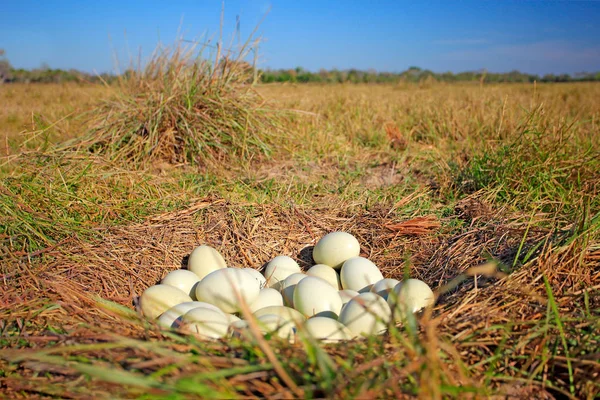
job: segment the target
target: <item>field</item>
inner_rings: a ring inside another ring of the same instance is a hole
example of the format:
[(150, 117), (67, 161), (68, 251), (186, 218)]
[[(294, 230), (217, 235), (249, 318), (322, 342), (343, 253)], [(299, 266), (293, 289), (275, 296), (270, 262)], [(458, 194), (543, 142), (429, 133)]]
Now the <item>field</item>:
[[(0, 85), (0, 251), (2, 291), (0, 295), (0, 393), (9, 398), (187, 398), (191, 397), (464, 398), (596, 398), (600, 387), (600, 84), (422, 84), (376, 85), (263, 85), (244, 95), (244, 108), (227, 100), (192, 109), (167, 102), (178, 95), (153, 85), (143, 89), (165, 97), (127, 97), (119, 86), (49, 85)], [(406, 326), (367, 340), (324, 346), (305, 339), (292, 345), (272, 339), (250, 343), (238, 340), (209, 342), (161, 330), (136, 315), (135, 305), (140, 292), (183, 264), (193, 247), (206, 242), (219, 250), (231, 266), (259, 268), (277, 254), (291, 255), (306, 267), (311, 260), (306, 250), (327, 232), (341, 230), (352, 233), (361, 241), (361, 254), (373, 260), (389, 278), (415, 277), (426, 281), (438, 294), (437, 305)], [(109, 142), (139, 119), (146, 121), (140, 136), (156, 139), (156, 151), (146, 151), (135, 142)], [(190, 127), (204, 126), (200, 139), (177, 136)], [(229, 115), (244, 119), (246, 125), (230, 124)], [(157, 115), (168, 116), (152, 125)]]

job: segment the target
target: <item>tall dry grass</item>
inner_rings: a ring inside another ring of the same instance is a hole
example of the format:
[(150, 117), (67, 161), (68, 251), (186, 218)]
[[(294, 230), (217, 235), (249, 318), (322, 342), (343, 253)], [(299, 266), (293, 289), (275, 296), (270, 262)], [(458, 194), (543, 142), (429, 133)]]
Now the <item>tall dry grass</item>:
[(267, 108), (262, 98), (253, 88), (254, 70), (246, 60), (257, 43), (250, 37), (244, 46), (221, 50), (221, 41), (214, 59), (206, 57), (207, 47), (179, 42), (171, 47), (159, 46), (146, 64), (130, 70), (119, 78), (116, 94), (103, 102), (91, 113), (88, 132), (81, 138), (66, 145), (106, 156), (112, 160), (137, 165), (142, 163), (151, 164), (158, 161), (195, 164), (222, 163), (232, 159), (248, 159), (269, 153), (272, 138), (277, 128), (277, 117), (272, 109)]

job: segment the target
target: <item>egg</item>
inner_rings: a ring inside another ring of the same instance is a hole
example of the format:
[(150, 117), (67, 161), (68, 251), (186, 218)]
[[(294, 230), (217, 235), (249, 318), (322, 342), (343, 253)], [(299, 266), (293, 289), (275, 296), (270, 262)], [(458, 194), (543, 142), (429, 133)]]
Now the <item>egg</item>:
[(328, 283), (322, 279), (317, 277), (306, 277), (297, 284), (293, 296), (293, 301), (295, 308), (307, 317), (315, 316), (324, 316), (337, 318), (342, 308), (342, 302), (337, 290), (336, 290)]
[(389, 292), (393, 290), (400, 282), (398, 280), (390, 278), (386, 278), (379, 281), (372, 285), (370, 291), (379, 295), (387, 301)]
[(170, 308), (178, 304), (192, 301), (189, 295), (181, 290), (171, 286), (163, 284), (159, 284), (147, 288), (140, 297), (140, 307), (143, 314), (146, 318), (155, 319)]
[(174, 270), (169, 273), (162, 279), (161, 284), (172, 286), (177, 288), (188, 294), (192, 299), (195, 299), (195, 286), (201, 279), (194, 273), (192, 271), (179, 269), (181, 270)]
[(329, 343), (352, 339), (355, 335), (345, 326), (337, 320), (325, 317), (311, 317), (303, 325), (305, 332), (314, 338), (322, 341), (326, 343)]
[(348, 303), (351, 299), (360, 294), (359, 293), (359, 292), (352, 290), (347, 289), (343, 290), (337, 291), (342, 301), (343, 306)]
[(272, 287), (279, 290), (282, 282), (290, 275), (294, 273), (300, 273), (301, 270), (297, 262), (290, 257), (281, 255), (274, 258), (267, 264), (264, 273), (268, 287)]
[(237, 316), (235, 314), (225, 313), (224, 314), (228, 321), (229, 325), (230, 325), (235, 322), (240, 321), (242, 320)]
[(333, 232), (326, 235), (318, 241), (313, 250), (313, 258), (315, 263), (327, 265), (335, 269), (339, 269), (346, 260), (359, 255), (360, 251), (360, 245), (357, 239), (349, 233), (343, 232)]
[(261, 316), (257, 318), (257, 323), (260, 331), (264, 334), (276, 334), (279, 338), (286, 339), (293, 343), (295, 339), (295, 325), (290, 321), (283, 317), (279, 315), (270, 314), (266, 314)]
[(279, 291), (272, 288), (265, 288), (261, 289), (257, 298), (250, 306), (250, 310), (252, 313), (262, 308), (270, 306), (283, 306), (283, 300), (282, 296)]
[(238, 319), (230, 323), (229, 328), (235, 330), (243, 329), (247, 328), (249, 324), (248, 323), (247, 321), (242, 319)]
[(216, 311), (222, 312), (215, 306), (211, 304), (203, 302), (195, 301), (191, 301), (178, 304), (170, 308), (161, 315), (160, 316), (157, 321), (159, 324), (165, 327), (171, 327), (175, 328), (179, 326), (181, 321), (180, 317), (189, 311), (193, 309), (202, 307), (212, 309)]
[(355, 297), (345, 305), (338, 320), (356, 335), (361, 335), (365, 336), (382, 333), (387, 329), (387, 325), (391, 318), (391, 310), (387, 302), (380, 296), (374, 293), (363, 293)]
[(265, 315), (272, 314), (281, 316), (287, 320), (298, 324), (306, 320), (306, 317), (301, 313), (295, 309), (283, 306), (271, 306), (260, 309), (252, 314), (257, 318)]
[(368, 287), (384, 278), (380, 270), (374, 263), (367, 259), (362, 257), (352, 257), (343, 263), (340, 274), (340, 278), (343, 289), (348, 289), (358, 291), (369, 291)]
[(187, 265), (187, 269), (197, 275), (200, 280), (212, 272), (217, 270), (226, 268), (226, 262), (217, 250), (207, 245), (201, 245), (194, 249), (189, 256)]
[(257, 270), (253, 268), (243, 268), (241, 269), (249, 273), (259, 282), (259, 286), (261, 289), (266, 287), (266, 278)]
[(199, 301), (203, 301), (215, 305), (223, 311), (227, 313), (234, 313), (240, 311), (240, 301), (237, 296), (248, 305), (252, 304), (258, 297), (260, 289), (258, 283), (254, 277), (247, 272), (241, 269), (231, 268), (223, 268), (212, 272), (202, 279), (196, 286), (196, 297)]
[(335, 269), (327, 265), (323, 264), (318, 264), (311, 267), (306, 273), (306, 275), (318, 277), (326, 281), (333, 287), (337, 290), (341, 289), (340, 279), (338, 274)]
[(207, 308), (201, 307), (190, 310), (182, 316), (182, 328), (203, 338), (216, 339), (223, 337), (228, 333), (229, 321), (226, 315), (222, 312)]
[(408, 279), (408, 280), (398, 283), (388, 297), (387, 301), (394, 312), (394, 317), (396, 322), (400, 322), (407, 311), (408, 312), (415, 313), (426, 307), (434, 305), (435, 297), (433, 292), (429, 286), (423, 281), (416, 279)]
[(286, 278), (280, 285), (280, 290), (282, 294), (285, 305), (286, 306), (294, 308), (293, 296), (297, 283), (307, 277), (307, 275), (300, 273), (294, 273)]
[(232, 336), (238, 338), (244, 338), (249, 339), (251, 338), (251, 334), (249, 330), (249, 325), (247, 321), (239, 319), (241, 320), (231, 322), (228, 328), (228, 333)]

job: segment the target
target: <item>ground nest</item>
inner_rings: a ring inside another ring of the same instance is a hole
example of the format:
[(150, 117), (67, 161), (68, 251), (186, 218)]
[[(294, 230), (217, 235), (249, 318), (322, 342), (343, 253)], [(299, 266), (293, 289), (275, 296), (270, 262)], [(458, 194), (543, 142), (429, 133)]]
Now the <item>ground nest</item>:
[[(413, 361), (427, 356), (398, 345), (386, 337), (379, 338), (380, 358), (369, 359), (359, 353), (353, 357), (354, 373), (333, 379), (334, 387), (327, 390), (309, 383), (295, 387), (283, 384), (277, 369), (259, 368), (270, 360), (250, 359), (246, 350), (223, 341), (203, 345), (212, 350), (206, 356), (196, 355), (195, 362), (183, 361), (193, 345), (163, 335), (127, 314), (117, 306), (103, 304), (96, 296), (133, 310), (139, 294), (174, 269), (182, 268), (191, 249), (204, 242), (220, 250), (230, 266), (260, 268), (277, 254), (291, 255), (306, 269), (311, 259), (311, 247), (326, 233), (340, 230), (352, 233), (361, 243), (361, 254), (378, 264), (385, 276), (402, 280), (406, 273), (438, 289), (440, 297), (432, 315), (425, 315), (420, 328), (429, 344), (438, 343), (450, 361), (444, 370), (451, 383), (480, 388), (488, 362), (505, 369), (506, 379), (492, 381), (494, 388), (517, 397), (527, 397), (534, 381), (527, 382), (522, 373), (553, 372), (556, 387), (538, 390), (538, 396), (568, 394), (569, 375), (575, 378), (577, 393), (590, 393), (590, 382), (598, 378), (598, 364), (585, 351), (572, 360), (569, 373), (565, 354), (549, 356), (545, 366), (539, 366), (537, 356), (550, 339), (551, 326), (542, 336), (534, 328), (547, 321), (548, 300), (545, 276), (559, 311), (575, 316), (571, 306), (584, 300), (585, 288), (600, 280), (600, 251), (592, 249), (585, 254), (588, 269), (554, 268), (568, 263), (572, 248), (552, 249), (557, 232), (531, 231), (523, 244), (526, 225), (519, 217), (508, 218), (473, 197), (460, 202), (455, 214), (466, 221), (468, 228), (457, 232), (433, 216), (399, 221), (386, 205), (367, 210), (355, 204), (325, 198), (318, 207), (233, 204), (214, 198), (199, 199), (186, 209), (149, 218), (143, 223), (100, 230), (96, 242), (84, 243), (75, 237), (15, 263), (18, 273), (4, 278), (2, 322), (4, 334), (17, 331), (4, 345), (12, 348), (0, 359), (6, 368), (19, 371), (27, 380), (0, 378), (0, 387), (12, 396), (36, 393), (36, 385), (43, 381), (46, 395), (59, 386), (61, 397), (86, 397), (79, 384), (87, 387), (99, 396), (116, 394), (110, 378), (81, 381), (84, 367), (55, 363), (52, 355), (39, 356), (39, 350), (50, 344), (58, 347), (54, 353), (73, 360), (83, 357), (98, 359), (101, 365), (116, 365), (124, 374), (133, 371), (164, 374), (167, 381), (176, 375), (215, 371), (221, 368), (238, 368), (239, 372), (208, 383), (215, 391), (222, 384), (241, 396), (278, 397), (325, 393), (341, 395), (348, 380), (386, 368), (387, 383), (377, 395), (365, 389), (364, 395), (397, 396), (405, 392), (397, 384), (417, 373), (417, 369), (392, 367), (387, 361), (404, 357)], [(279, 358), (307, 358), (301, 345), (278, 347)], [(336, 360), (361, 343), (327, 346), (325, 351)], [(460, 369), (461, 363), (471, 366), (481, 364), (481, 377), (469, 375)], [(528, 262), (513, 269), (513, 261), (519, 252), (532, 254)], [(567, 319), (562, 327), (568, 340), (591, 340), (573, 336)], [(593, 308), (600, 306), (600, 298), (586, 298)], [(286, 372), (302, 381), (303, 370)], [(161, 367), (181, 362), (174, 370), (162, 371)], [(163, 343), (159, 351), (143, 343)], [(491, 269), (487, 258), (499, 260)], [(595, 343), (580, 343), (586, 350)], [(504, 325), (511, 320), (509, 333)], [(40, 372), (49, 378), (40, 381)], [(37, 264), (33, 275), (30, 264)], [(430, 338), (434, 326), (436, 334)]]

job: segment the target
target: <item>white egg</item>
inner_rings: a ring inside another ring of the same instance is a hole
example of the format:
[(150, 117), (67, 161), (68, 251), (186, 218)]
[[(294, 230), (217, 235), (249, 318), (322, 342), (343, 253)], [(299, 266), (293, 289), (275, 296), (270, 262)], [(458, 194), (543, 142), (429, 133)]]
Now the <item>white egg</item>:
[(192, 301), (189, 295), (181, 290), (171, 286), (162, 284), (158, 284), (147, 288), (140, 297), (140, 305), (142, 313), (146, 318), (153, 319), (159, 316), (170, 308), (178, 304)]
[(249, 330), (249, 325), (247, 321), (239, 319), (241, 320), (231, 322), (228, 328), (228, 331), (233, 337), (251, 339), (251, 334)]
[(252, 313), (262, 308), (270, 306), (283, 306), (283, 299), (281, 294), (276, 290), (272, 288), (265, 288), (261, 289), (257, 298), (250, 306), (250, 310)]
[(258, 318), (259, 317), (270, 314), (278, 315), (296, 324), (302, 323), (307, 318), (301, 313), (295, 309), (283, 306), (270, 306), (261, 309), (253, 313), (254, 317)]
[(320, 278), (316, 277), (306, 277), (297, 284), (294, 292), (293, 299), (295, 308), (307, 317), (315, 316), (325, 316), (337, 319), (342, 307), (342, 302), (337, 290), (332, 287), (327, 282)]
[(336, 269), (339, 269), (346, 260), (359, 255), (360, 251), (360, 245), (357, 239), (349, 233), (343, 232), (333, 232), (326, 235), (318, 241), (313, 250), (313, 258), (316, 264), (324, 264)]
[(230, 325), (235, 322), (242, 320), (237, 316), (234, 314), (226, 313), (223, 315), (225, 315)]
[(394, 287), (393, 292), (389, 295), (387, 300), (393, 311), (396, 322), (400, 322), (407, 311), (408, 312), (415, 313), (426, 307), (433, 305), (435, 301), (435, 297), (433, 292), (429, 286), (423, 281), (416, 279), (409, 279), (399, 283)]
[(281, 316), (273, 314), (267, 314), (261, 316), (257, 318), (257, 323), (260, 331), (264, 334), (276, 334), (279, 338), (286, 339), (293, 343), (295, 339), (295, 334), (296, 330), (295, 326), (292, 322)]
[(216, 311), (223, 312), (217, 307), (208, 303), (196, 301), (191, 301), (178, 304), (170, 308), (166, 311), (158, 318), (157, 322), (161, 325), (165, 327), (173, 327), (175, 328), (179, 326), (181, 319), (180, 317), (189, 311), (193, 309), (202, 307), (212, 309)]
[(230, 323), (229, 328), (232, 329), (236, 330), (240, 329), (244, 329), (248, 327), (248, 323), (247, 321), (242, 319), (238, 319)]
[(240, 300), (245, 302), (248, 305), (255, 301), (259, 294), (260, 289), (258, 283), (254, 277), (247, 272), (241, 269), (231, 268), (223, 268), (212, 272), (202, 279), (196, 286), (196, 298), (200, 301), (208, 302), (217, 306), (223, 311), (227, 313), (232, 313), (240, 311)]
[(241, 269), (251, 274), (259, 283), (259, 285), (261, 289), (266, 287), (266, 278), (257, 270), (253, 268), (243, 268)]
[(345, 340), (349, 340), (356, 336), (345, 326), (337, 320), (325, 317), (311, 317), (303, 325), (306, 332), (314, 338), (322, 341), (326, 343), (330, 343)]
[(327, 265), (323, 264), (318, 264), (311, 267), (306, 273), (309, 276), (314, 276), (323, 279), (329, 283), (333, 287), (337, 290), (341, 289), (340, 279), (338, 274), (335, 269)]
[(163, 284), (175, 287), (183, 291), (189, 295), (193, 299), (195, 299), (195, 286), (201, 279), (194, 273), (192, 271), (179, 269), (181, 270), (174, 270), (169, 273), (162, 279), (161, 284)]
[(280, 289), (280, 284), (290, 275), (294, 273), (300, 273), (301, 270), (297, 262), (290, 257), (281, 255), (283, 256), (278, 256), (273, 259), (267, 264), (264, 272), (267, 282), (267, 287), (272, 287), (278, 290)]
[(342, 305), (344, 305), (348, 303), (354, 297), (359, 295), (359, 293), (360, 292), (352, 290), (347, 289), (343, 290), (337, 291), (342, 301)]
[(367, 287), (383, 279), (384, 278), (380, 270), (374, 263), (367, 259), (362, 257), (353, 257), (344, 262), (340, 273), (340, 277), (343, 289), (348, 289), (358, 291), (369, 291)]
[(387, 302), (380, 296), (374, 293), (363, 293), (355, 297), (344, 306), (340, 316), (339, 321), (347, 327), (356, 335), (361, 335), (365, 336), (382, 333), (387, 329), (387, 324), (391, 319), (391, 311)]
[(371, 286), (370, 291), (379, 295), (387, 301), (389, 292), (393, 290), (397, 285), (400, 281), (390, 278), (386, 278), (377, 282)]
[(184, 314), (182, 318), (182, 328), (188, 331), (198, 335), (204, 338), (216, 339), (224, 337), (227, 333), (229, 325), (229, 320), (224, 313), (203, 307), (193, 309)]
[(285, 305), (286, 306), (294, 308), (293, 297), (296, 286), (300, 281), (307, 277), (307, 275), (300, 273), (294, 273), (286, 278), (284, 281), (280, 283), (280, 290), (282, 294)]
[(226, 263), (221, 254), (215, 249), (207, 245), (201, 245), (194, 249), (189, 256), (188, 260), (187, 269), (196, 274), (200, 280), (212, 272), (221, 269), (226, 268)]

